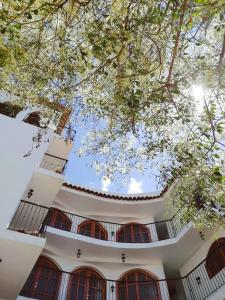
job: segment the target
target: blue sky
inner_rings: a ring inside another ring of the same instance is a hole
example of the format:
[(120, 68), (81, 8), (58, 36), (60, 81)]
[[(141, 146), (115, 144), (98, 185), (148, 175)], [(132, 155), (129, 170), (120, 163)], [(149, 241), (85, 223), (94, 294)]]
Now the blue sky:
[(85, 156), (81, 158), (76, 154), (76, 150), (79, 148), (81, 139), (85, 134), (86, 129), (82, 128), (76, 128), (77, 131), (74, 143), (74, 145), (69, 158), (69, 162), (66, 171), (66, 181), (73, 184), (83, 186), (92, 189), (102, 190), (106, 191), (119, 193), (126, 194), (154, 192), (160, 189), (160, 187), (158, 187), (156, 182), (151, 174), (151, 170), (147, 170), (143, 175), (134, 170), (131, 174), (126, 185), (121, 182), (123, 180), (110, 183), (107, 181), (103, 180), (102, 175), (96, 173), (94, 169), (90, 167), (93, 158), (91, 157)]

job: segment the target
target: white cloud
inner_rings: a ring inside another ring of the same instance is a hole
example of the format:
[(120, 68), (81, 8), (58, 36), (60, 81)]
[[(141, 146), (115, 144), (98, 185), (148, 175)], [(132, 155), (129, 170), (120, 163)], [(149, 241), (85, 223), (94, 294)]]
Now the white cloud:
[(137, 181), (135, 178), (131, 178), (130, 181), (128, 188), (128, 194), (142, 193), (143, 192), (142, 187), (143, 183), (141, 181)]
[(111, 183), (111, 181), (109, 177), (107, 177), (103, 176), (101, 180), (101, 189), (104, 191), (108, 191), (109, 186)]

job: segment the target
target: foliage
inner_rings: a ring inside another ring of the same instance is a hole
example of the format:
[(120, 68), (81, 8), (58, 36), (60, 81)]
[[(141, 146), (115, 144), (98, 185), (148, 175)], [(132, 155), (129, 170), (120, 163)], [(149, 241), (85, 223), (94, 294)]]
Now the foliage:
[[(0, 72), (1, 76), (0, 89), (10, 92), (19, 96), (24, 105), (31, 105), (48, 98), (50, 105), (63, 99), (74, 100), (75, 105), (74, 110), (79, 109), (79, 118), (84, 119), (88, 116), (92, 117), (94, 129), (90, 132), (80, 153), (97, 154), (95, 166), (110, 178), (122, 174), (127, 174), (133, 168), (145, 169), (148, 160), (159, 171), (159, 179), (162, 185), (172, 183), (176, 179), (169, 197), (175, 207), (185, 206), (187, 219), (191, 216), (197, 225), (214, 220), (223, 222), (221, 214), (210, 205), (211, 201), (220, 204), (224, 204), (224, 127), (225, 115), (224, 102), (225, 80), (224, 59), (225, 45), (224, 0), (218, 0), (113, 0), (47, 0), (12, 1), (4, 0), (0, 10), (0, 23), (2, 36), (0, 38)], [(200, 189), (206, 204), (201, 210), (196, 210), (193, 201), (195, 193)], [(220, 175), (220, 180), (215, 175), (215, 169)]]

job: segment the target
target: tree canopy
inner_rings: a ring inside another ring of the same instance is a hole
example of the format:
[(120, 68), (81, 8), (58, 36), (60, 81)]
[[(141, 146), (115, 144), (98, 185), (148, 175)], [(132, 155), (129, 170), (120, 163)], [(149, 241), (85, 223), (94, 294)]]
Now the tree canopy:
[(225, 111), (224, 101), (225, 89), (225, 74), (224, 63), (225, 43), (224, 0), (57, 0), (31, 0), (23, 1), (3, 0), (0, 5), (0, 89), (18, 96), (22, 105), (31, 105), (47, 99), (50, 107), (62, 100), (72, 103), (73, 109), (78, 111), (78, 118), (85, 119), (88, 115), (93, 121), (93, 127), (79, 153), (96, 154), (95, 167), (110, 178), (129, 173), (133, 167), (143, 171), (148, 161), (159, 171), (159, 181), (163, 184), (172, 185), (167, 195), (171, 207), (182, 208), (182, 217), (194, 221), (196, 225), (212, 226), (215, 222), (224, 223), (224, 199), (225, 179), (224, 158), (225, 138), (224, 133)]

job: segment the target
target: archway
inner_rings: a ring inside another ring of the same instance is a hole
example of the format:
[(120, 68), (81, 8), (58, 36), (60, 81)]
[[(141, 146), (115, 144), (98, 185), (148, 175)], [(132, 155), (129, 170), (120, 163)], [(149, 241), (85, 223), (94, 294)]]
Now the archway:
[(70, 231), (72, 223), (68, 216), (63, 212), (55, 208), (50, 208), (47, 214), (43, 223), (45, 223), (43, 224), (49, 226), (66, 231)]
[(12, 102), (0, 102), (0, 114), (2, 114), (10, 117), (15, 118), (17, 115), (22, 109), (21, 107)]
[(33, 112), (29, 114), (29, 115), (25, 117), (23, 121), (32, 125), (39, 127), (41, 127), (40, 124), (40, 112), (36, 111), (37, 112)]
[(47, 300), (58, 300), (58, 294), (60, 285), (61, 277), (61, 273), (57, 265), (48, 258), (43, 256), (41, 256), (36, 263), (29, 276), (20, 294), (21, 295), (27, 297), (38, 299)]
[(141, 270), (133, 270), (128, 272), (124, 275), (122, 277), (118, 282), (117, 285), (117, 295), (118, 295), (117, 299), (120, 300), (161, 300), (161, 295), (159, 286), (159, 282), (157, 281), (157, 277), (145, 271)]
[(151, 237), (149, 229), (146, 225), (137, 223), (128, 223), (128, 224), (121, 225), (123, 226), (117, 231), (117, 242), (128, 243), (144, 243), (151, 242)]
[(210, 279), (212, 278), (224, 268), (225, 268), (225, 238), (221, 238), (217, 240), (211, 245), (211, 246), (208, 252), (206, 259), (205, 267), (207, 272)]
[(94, 220), (88, 220), (83, 222), (78, 226), (78, 228), (77, 233), (83, 235), (91, 237), (98, 239), (104, 240), (108, 240), (108, 236), (107, 232), (101, 224)]
[(86, 299), (91, 300), (106, 300), (106, 281), (95, 271), (89, 268), (82, 268), (77, 270), (70, 274), (70, 277), (67, 292), (67, 296), (66, 300), (82, 300)]

